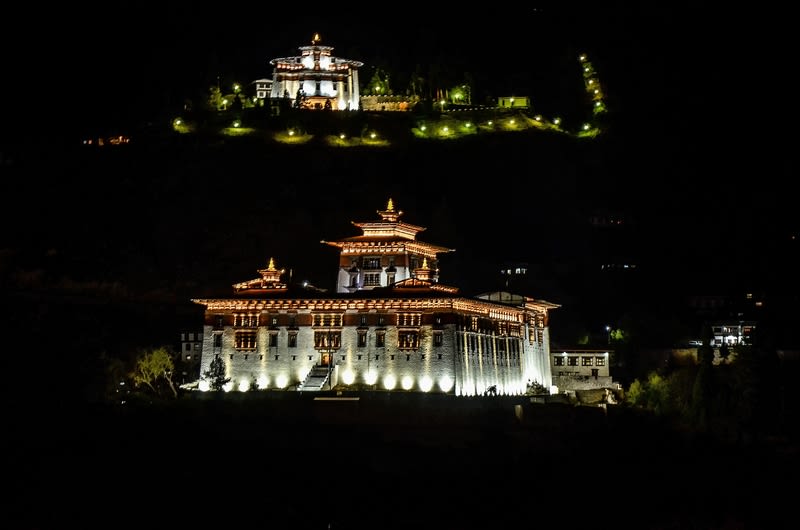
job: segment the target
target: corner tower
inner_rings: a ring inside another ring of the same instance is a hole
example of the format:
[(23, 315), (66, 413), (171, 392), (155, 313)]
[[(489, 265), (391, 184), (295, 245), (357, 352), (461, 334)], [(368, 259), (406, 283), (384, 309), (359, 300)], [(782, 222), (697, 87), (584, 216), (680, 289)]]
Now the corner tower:
[(418, 270), (423, 269), (427, 271), (425, 280), (438, 282), (438, 254), (456, 250), (418, 241), (415, 236), (426, 228), (409, 224), (400, 220), (403, 212), (395, 209), (391, 197), (385, 210), (377, 210), (381, 220), (369, 222), (351, 222), (363, 231), (361, 235), (334, 241), (322, 241), (322, 243), (340, 248), (339, 270), (337, 279), (336, 292), (347, 293), (387, 286), (416, 276)]

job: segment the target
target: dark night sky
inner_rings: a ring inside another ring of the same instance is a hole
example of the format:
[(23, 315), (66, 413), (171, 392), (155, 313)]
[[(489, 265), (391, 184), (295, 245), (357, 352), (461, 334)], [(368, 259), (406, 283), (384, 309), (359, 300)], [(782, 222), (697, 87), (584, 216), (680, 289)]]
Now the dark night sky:
[[(16, 17), (21, 37), (6, 32), (0, 38), (8, 57), (5, 64), (3, 137), (13, 143), (30, 137), (40, 149), (41, 138), (74, 137), (169, 119), (186, 98), (205, 91), (220, 76), (223, 83), (244, 82), (271, 74), (270, 58), (295, 54), (317, 31), (335, 55), (363, 61), (362, 83), (375, 65), (396, 73), (439, 62), (473, 75), (481, 91), (492, 95), (529, 94), (535, 109), (568, 111), (581, 87), (576, 55), (588, 52), (605, 89), (612, 127), (596, 149), (559, 154), (578, 174), (575, 194), (566, 180), (556, 184), (547, 200), (552, 212), (599, 205), (621, 207), (647, 219), (649, 253), (674, 255), (684, 252), (709, 269), (728, 267), (730, 248), (773, 247), (798, 229), (794, 195), (787, 191), (796, 173), (790, 125), (797, 113), (789, 98), (792, 93), (788, 18), (779, 13), (726, 9), (694, 2), (632, 4), (623, 2), (571, 5), (556, 2), (521, 5), (512, 12), (490, 6), (478, 13), (455, 13), (421, 7), (389, 20), (366, 12), (316, 15), (297, 7), (276, 9), (266, 4), (227, 4), (212, 8), (186, 2), (120, 2), (58, 6)], [(463, 186), (459, 181), (439, 181), (425, 192), (439, 194), (425, 203), (412, 187), (372, 190), (382, 204), (390, 190), (413, 223), (430, 227), (425, 238), (450, 247), (442, 215), (436, 218), (426, 208), (447, 202), (448, 185)], [(163, 214), (181, 200), (178, 185), (192, 185), (175, 159), (154, 174), (171, 185), (141, 184), (134, 191), (144, 197), (157, 197)], [(349, 188), (322, 188), (309, 204), (340, 203), (339, 221), (369, 220), (378, 204), (352, 199)], [(54, 171), (53, 195), (35, 205), (58, 213), (60, 186), (85, 169), (76, 162)], [(44, 247), (52, 232), (32, 221), (10, 239), (40, 241)], [(303, 223), (315, 247), (319, 239), (336, 237), (324, 219)], [(223, 287), (255, 271), (250, 263), (217, 280)], [(523, 185), (561, 178), (558, 172), (537, 168)], [(483, 201), (479, 215), (488, 220), (507, 205), (500, 201)], [(386, 169), (397, 183), (415, 165), (402, 163)], [(145, 226), (169, 242), (171, 228), (149, 219)], [(319, 175), (351, 170), (352, 163), (316, 167)], [(62, 226), (82, 225), (81, 215), (67, 209)], [(445, 165), (432, 164), (424, 177), (437, 179)], [(85, 203), (113, 214), (121, 210), (104, 202)], [(764, 270), (762, 262), (742, 264), (742, 270)], [(538, 217), (555, 227), (559, 217), (547, 214)], [(265, 207), (261, 204), (248, 214), (259, 220)], [(38, 196), (24, 184), (23, 201)], [(575, 251), (565, 242), (551, 253)], [(451, 198), (448, 207), (457, 212), (460, 204)], [(133, 237), (147, 241), (151, 233), (137, 233)], [(142, 167), (139, 174), (154, 173), (151, 167)], [(258, 239), (270, 243), (267, 229)], [(126, 223), (122, 215), (108, 224)], [(244, 175), (255, 168), (236, 167)], [(514, 173), (513, 159), (504, 166)], [(197, 226), (181, 228), (190, 235)], [(508, 51), (526, 49), (530, 55)]]
[[(46, 121), (49, 134), (161, 120), (186, 100), (204, 92), (219, 77), (225, 85), (271, 75), (270, 58), (297, 54), (297, 46), (308, 44), (314, 31), (340, 56), (364, 61), (363, 77), (368, 77), (373, 66), (404, 73), (437, 61), (474, 76), (479, 95), (527, 94), (542, 114), (569, 113), (581, 89), (576, 54), (588, 52), (599, 75), (619, 133), (628, 141), (641, 140), (644, 127), (666, 154), (673, 148), (707, 165), (741, 168), (739, 146), (753, 138), (770, 153), (758, 161), (785, 170), (778, 149), (790, 144), (781, 133), (798, 113), (789, 102), (792, 94), (789, 18), (777, 12), (719, 7), (701, 2), (660, 2), (635, 5), (625, 2), (579, 3), (547, 2), (520, 5), (511, 12), (492, 6), (480, 11), (420, 7), (399, 12), (394, 18), (369, 13), (361, 6), (352, 13), (317, 14), (256, 3), (202, 7), (192, 2), (121, 2), (64, 3), (41, 11), (17, 6), (14, 19), (18, 33), (4, 32), (1, 43), (5, 52), (3, 94), (6, 105), (2, 128), (43, 135), (40, 124)], [(508, 52), (525, 46), (530, 55)]]
[[(40, 15), (20, 15), (22, 27), (31, 26), (23, 39), (4, 35), (10, 42), (9, 82), (4, 89), (22, 99), (29, 88), (50, 96), (46, 99), (70, 122), (140, 118), (146, 113), (174, 107), (198, 89), (203, 90), (219, 75), (226, 82), (244, 82), (270, 74), (269, 58), (297, 54), (297, 46), (308, 44), (312, 33), (318, 32), (337, 55), (363, 61), (367, 68), (384, 65), (390, 70), (409, 71), (426, 62), (449, 63), (473, 74), (492, 95), (514, 92), (531, 94), (534, 103), (546, 109), (573, 87), (576, 54), (588, 51), (606, 86), (609, 99), (621, 111), (636, 109), (636, 118), (647, 119), (637, 105), (652, 103), (648, 112), (669, 111), (690, 105), (706, 109), (706, 116), (715, 114), (709, 100), (721, 90), (728, 74), (718, 54), (729, 52), (738, 35), (728, 22), (733, 11), (720, 12), (696, 3), (635, 6), (619, 3), (565, 5), (557, 2), (520, 5), (510, 14), (499, 8), (473, 13), (423, 9), (399, 11), (400, 17), (384, 18), (364, 12), (318, 15), (253, 3), (201, 8), (194, 2), (124, 2), (59, 5)], [(508, 52), (525, 45), (530, 55)]]

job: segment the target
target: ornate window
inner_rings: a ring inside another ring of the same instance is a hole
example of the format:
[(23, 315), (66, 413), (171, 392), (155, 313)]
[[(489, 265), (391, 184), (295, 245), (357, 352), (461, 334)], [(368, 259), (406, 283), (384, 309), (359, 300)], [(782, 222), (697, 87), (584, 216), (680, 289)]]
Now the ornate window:
[(315, 349), (339, 349), (341, 342), (341, 331), (315, 331), (314, 335)]
[(399, 349), (404, 350), (411, 349), (415, 349), (415, 350), (419, 348), (419, 334), (417, 331), (407, 330), (402, 330), (398, 332), (398, 345)]
[(398, 313), (398, 321), (397, 323), (398, 327), (417, 327), (421, 325), (421, 313)]
[(337, 313), (321, 313), (313, 315), (313, 323), (314, 327), (342, 327), (342, 315)]
[(256, 332), (252, 331), (242, 331), (236, 333), (235, 338), (235, 348), (238, 350), (256, 350)]
[(377, 270), (381, 269), (381, 261), (380, 257), (364, 257), (362, 261), (362, 268), (365, 270)]
[(234, 327), (252, 328), (258, 326), (258, 314), (252, 313), (248, 313), (246, 314), (236, 314), (234, 317)]

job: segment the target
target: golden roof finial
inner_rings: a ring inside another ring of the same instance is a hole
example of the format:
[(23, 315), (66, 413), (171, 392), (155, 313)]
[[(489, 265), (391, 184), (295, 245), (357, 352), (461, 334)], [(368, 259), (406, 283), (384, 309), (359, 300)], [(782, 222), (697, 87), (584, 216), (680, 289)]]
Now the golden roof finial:
[(403, 212), (395, 209), (393, 200), (389, 197), (387, 205), (385, 210), (378, 210), (377, 214), (378, 213), (381, 217), (383, 221), (392, 222), (398, 222), (399, 217), (403, 214)]
[(271, 257), (269, 261), (268, 267), (267, 270), (271, 270), (272, 271), (276, 270), (274, 264), (274, 259)]
[(313, 35), (312, 42), (312, 44), (317, 44), (321, 39), (318, 32)]
[(423, 261), (422, 268), (424, 269), (428, 269), (428, 267), (427, 258), (425, 257), (424, 256)]

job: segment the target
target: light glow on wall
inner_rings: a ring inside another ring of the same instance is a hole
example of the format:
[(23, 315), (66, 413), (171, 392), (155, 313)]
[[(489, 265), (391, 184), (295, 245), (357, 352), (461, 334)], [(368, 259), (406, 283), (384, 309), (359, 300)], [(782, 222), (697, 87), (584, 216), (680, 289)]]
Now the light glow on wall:
[(298, 370), (297, 374), (297, 378), (299, 381), (303, 381), (307, 378), (311, 371), (311, 369), (304, 369), (302, 370)]
[(447, 375), (443, 375), (439, 380), (438, 384), (440, 389), (444, 392), (449, 392), (453, 387), (454, 382), (452, 378)]
[(342, 377), (344, 384), (349, 385), (353, 384), (355, 380), (355, 376), (354, 372), (350, 369), (348, 368), (343, 372)]
[(425, 374), (419, 381), (419, 385), (420, 389), (424, 392), (428, 392), (432, 389), (433, 381), (431, 377)]
[(409, 375), (407, 375), (402, 378), (401, 383), (401, 387), (405, 390), (410, 390), (413, 386), (413, 378)]
[(205, 380), (201, 380), (198, 385), (199, 390), (205, 392), (210, 390), (210, 386), (209, 382)]
[(281, 389), (285, 388), (286, 387), (288, 383), (288, 379), (287, 375), (283, 374), (281, 374), (276, 377), (276, 386)]
[(238, 386), (238, 390), (241, 392), (247, 392), (250, 388), (250, 381), (248, 380), (241, 380)]
[(223, 390), (226, 392), (228, 392), (232, 391), (234, 387), (234, 383), (232, 382), (228, 382), (223, 386)]
[(257, 387), (262, 390), (267, 388), (269, 384), (269, 380), (267, 376), (263, 375), (258, 378), (257, 383)]
[(393, 374), (389, 374), (384, 377), (383, 381), (383, 385), (385, 389), (389, 390), (393, 390), (395, 387), (397, 383), (396, 378)]
[(376, 383), (377, 379), (377, 372), (373, 369), (371, 369), (365, 374), (364, 379), (366, 384), (369, 385), (373, 385)]
[(336, 97), (336, 91), (333, 82), (329, 80), (324, 80), (320, 82), (320, 94), (324, 96), (332, 97)]

